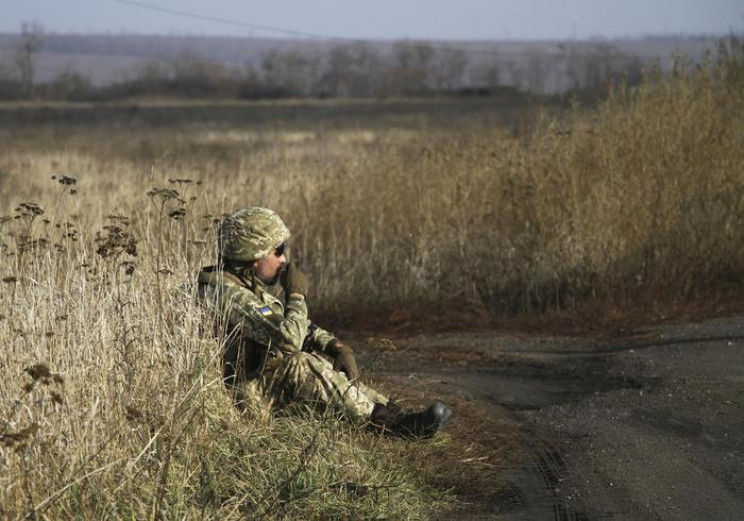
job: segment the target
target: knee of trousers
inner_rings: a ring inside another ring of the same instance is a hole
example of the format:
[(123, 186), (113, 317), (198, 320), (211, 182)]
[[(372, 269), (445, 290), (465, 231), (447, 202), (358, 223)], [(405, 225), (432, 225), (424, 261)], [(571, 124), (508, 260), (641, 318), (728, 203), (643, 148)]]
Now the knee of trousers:
[(289, 355), (286, 355), (282, 363), (282, 367), (281, 374), (287, 375), (291, 378), (316, 378), (327, 379), (329, 374), (333, 374), (332, 364), (316, 353), (296, 352)]
[(289, 367), (306, 366), (310, 364), (311, 357), (312, 355), (306, 352), (301, 351), (290, 354), (292, 355), (285, 355), (284, 365)]

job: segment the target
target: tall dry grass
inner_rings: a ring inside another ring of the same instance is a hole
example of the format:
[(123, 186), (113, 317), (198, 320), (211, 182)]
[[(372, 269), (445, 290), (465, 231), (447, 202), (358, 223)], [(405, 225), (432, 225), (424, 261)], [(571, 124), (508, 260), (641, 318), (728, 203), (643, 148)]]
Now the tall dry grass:
[(0, 322), (3, 356), (0, 366), (0, 516), (4, 519), (142, 519), (347, 518), (361, 516), (420, 519), (431, 505), (423, 483), (400, 458), (399, 447), (330, 417), (319, 419), (304, 415), (241, 417), (222, 387), (219, 366), (220, 346), (211, 338), (202, 313), (181, 281), (210, 255), (181, 218), (173, 190), (152, 190), (139, 211), (128, 215), (119, 208), (105, 208), (70, 177), (62, 175), (48, 182), (49, 204), (20, 203), (15, 212), (16, 218), (2, 222), (2, 315)]
[(256, 203), (277, 209), (294, 232), (292, 256), (312, 274), (311, 308), (330, 310), (360, 306), (407, 306), (423, 302), (509, 312), (567, 307), (589, 301), (633, 306), (653, 299), (691, 299), (741, 290), (744, 258), (744, 132), (741, 45), (732, 41), (719, 61), (692, 70), (681, 67), (671, 80), (649, 81), (637, 90), (617, 89), (610, 101), (595, 109), (537, 118), (529, 132), (516, 133), (459, 117), (455, 106), (449, 126), (428, 120), (424, 113), (371, 121), (366, 103), (363, 117), (331, 125), (315, 120), (250, 123), (99, 126), (46, 124), (1, 130), (0, 177), (4, 215), (0, 228), (1, 311), (0, 412), (2, 419), (0, 517), (211, 517), (272, 516), (349, 517), (360, 507), (370, 516), (417, 517), (425, 512), (426, 493), (396, 455), (397, 448), (334, 422), (285, 418), (262, 421), (241, 420), (222, 391), (217, 364), (219, 347), (204, 334), (198, 310), (180, 288), (213, 259), (215, 222), (223, 212)]

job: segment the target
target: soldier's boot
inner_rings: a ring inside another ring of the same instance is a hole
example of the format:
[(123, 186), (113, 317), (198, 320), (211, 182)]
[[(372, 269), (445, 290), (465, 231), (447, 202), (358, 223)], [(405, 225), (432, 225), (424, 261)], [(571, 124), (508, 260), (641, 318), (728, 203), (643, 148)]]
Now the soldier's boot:
[(373, 425), (380, 427), (393, 434), (409, 438), (429, 438), (445, 426), (453, 414), (453, 410), (440, 402), (436, 402), (421, 412), (412, 412), (403, 409), (391, 401), (388, 405), (376, 404), (370, 418)]

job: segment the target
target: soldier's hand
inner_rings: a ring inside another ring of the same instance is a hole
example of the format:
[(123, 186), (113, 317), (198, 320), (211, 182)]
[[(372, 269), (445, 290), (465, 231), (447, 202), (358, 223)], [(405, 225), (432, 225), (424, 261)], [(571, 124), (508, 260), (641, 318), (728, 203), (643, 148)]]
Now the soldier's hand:
[(349, 380), (354, 380), (359, 377), (359, 373), (353, 351), (350, 347), (340, 342), (336, 342), (330, 353), (334, 359), (334, 370), (345, 373)]
[(288, 263), (280, 278), (281, 284), (287, 295), (294, 293), (298, 293), (307, 296), (309, 282), (306, 274), (295, 267), (292, 263)]

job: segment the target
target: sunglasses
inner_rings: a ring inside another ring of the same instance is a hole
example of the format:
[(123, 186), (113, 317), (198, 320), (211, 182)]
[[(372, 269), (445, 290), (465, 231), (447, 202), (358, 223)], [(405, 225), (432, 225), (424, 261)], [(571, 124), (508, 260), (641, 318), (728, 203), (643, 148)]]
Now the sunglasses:
[(275, 256), (280, 257), (286, 253), (287, 247), (286, 243), (281, 244), (275, 248), (274, 253)]

